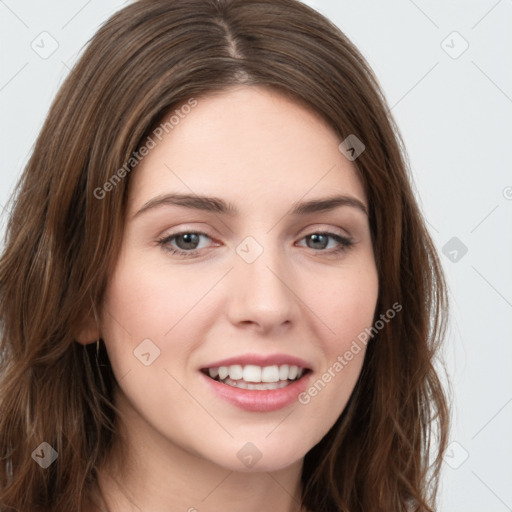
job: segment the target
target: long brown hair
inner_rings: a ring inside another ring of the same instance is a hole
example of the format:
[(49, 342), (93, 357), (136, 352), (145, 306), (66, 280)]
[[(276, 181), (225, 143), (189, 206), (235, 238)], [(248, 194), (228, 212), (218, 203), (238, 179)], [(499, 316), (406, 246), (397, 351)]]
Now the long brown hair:
[[(295, 0), (140, 0), (122, 9), (100, 28), (67, 78), (56, 97), (10, 203), (11, 210), (0, 267), (0, 320), (1, 324), (0, 401), (0, 507), (1, 511), (79, 510), (96, 489), (97, 468), (110, 457), (118, 412), (111, 398), (117, 385), (103, 344), (97, 356), (95, 344), (79, 345), (74, 338), (85, 317), (101, 309), (103, 292), (118, 255), (131, 173), (137, 170), (132, 154), (144, 143), (163, 113), (192, 99), (239, 84), (263, 85), (295, 99), (323, 116), (341, 140), (354, 133), (365, 145), (365, 150), (354, 162), (369, 201), (370, 226), (379, 278), (379, 293), (375, 321), (396, 302), (404, 309), (369, 341), (362, 371), (347, 407), (325, 437), (306, 454), (302, 474), (302, 504), (313, 512), (433, 511), (448, 426), (447, 404), (434, 362), (446, 328), (447, 293), (441, 266), (413, 193), (407, 157), (401, 138), (378, 83), (367, 63), (339, 28), (317, 12)], [(35, 463), (34, 452), (45, 441), (59, 454), (56, 462), (44, 468)]]

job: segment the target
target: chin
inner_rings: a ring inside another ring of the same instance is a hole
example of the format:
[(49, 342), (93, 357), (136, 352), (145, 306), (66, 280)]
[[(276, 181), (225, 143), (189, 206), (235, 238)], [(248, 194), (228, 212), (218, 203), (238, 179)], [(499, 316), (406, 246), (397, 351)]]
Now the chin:
[(288, 442), (285, 446), (281, 440), (272, 441), (268, 439), (256, 440), (247, 437), (244, 441), (235, 441), (233, 447), (226, 447), (222, 452), (212, 458), (208, 457), (212, 462), (225, 468), (231, 471), (247, 473), (254, 472), (273, 472), (281, 470), (295, 464), (301, 463), (306, 453), (313, 446), (300, 446), (298, 442), (292, 437), (288, 437)]

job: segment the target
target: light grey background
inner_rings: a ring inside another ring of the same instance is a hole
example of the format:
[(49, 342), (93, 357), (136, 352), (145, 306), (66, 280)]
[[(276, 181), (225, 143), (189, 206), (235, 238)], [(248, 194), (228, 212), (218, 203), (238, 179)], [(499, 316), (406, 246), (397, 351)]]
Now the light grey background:
[[(417, 0), (368, 1), (320, 0), (307, 2), (335, 22), (361, 50), (377, 74), (405, 140), (420, 201), (448, 277), (453, 314), (445, 354), (453, 391), (453, 417), (452, 444), (445, 459), (440, 510), (448, 512), (512, 512), (512, 271), (512, 138), (512, 0), (453, 1), (449, 2)], [(0, 204), (2, 210), (25, 163), (54, 96), (83, 46), (107, 18), (126, 3), (116, 0), (22, 1), (0, 0), (0, 30), (1, 52), (0, 83), (1, 133)], [(0, 228), (3, 233), (7, 212), (2, 211)], [(44, 55), (57, 43), (59, 47), (50, 55)]]

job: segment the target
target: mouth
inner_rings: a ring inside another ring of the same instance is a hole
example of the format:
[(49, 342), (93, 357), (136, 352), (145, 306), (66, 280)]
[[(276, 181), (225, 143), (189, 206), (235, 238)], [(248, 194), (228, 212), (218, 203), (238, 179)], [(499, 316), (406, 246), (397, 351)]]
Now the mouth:
[(201, 369), (201, 372), (211, 379), (224, 385), (247, 390), (262, 391), (275, 390), (287, 387), (302, 379), (311, 372), (311, 369), (295, 365), (284, 364), (280, 365), (260, 366), (252, 364), (242, 365), (236, 364), (227, 366), (217, 366)]

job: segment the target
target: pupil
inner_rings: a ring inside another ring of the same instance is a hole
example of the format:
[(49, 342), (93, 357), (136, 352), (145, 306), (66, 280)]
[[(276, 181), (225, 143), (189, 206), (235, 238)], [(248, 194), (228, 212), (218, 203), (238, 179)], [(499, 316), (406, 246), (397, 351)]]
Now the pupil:
[[(195, 245), (198, 243), (199, 235), (194, 233), (187, 233), (180, 235), (177, 239), (177, 243), (180, 239), (185, 240), (185, 244), (177, 244), (183, 249), (196, 249)], [(184, 247), (182, 246), (185, 245)]]
[(321, 247), (312, 247), (315, 248), (324, 248), (326, 247), (326, 243), (327, 238), (325, 235), (317, 234), (312, 234), (314, 235), (310, 235), (310, 240), (314, 243), (318, 243), (319, 239), (323, 238), (324, 239), (324, 243), (319, 242)]

